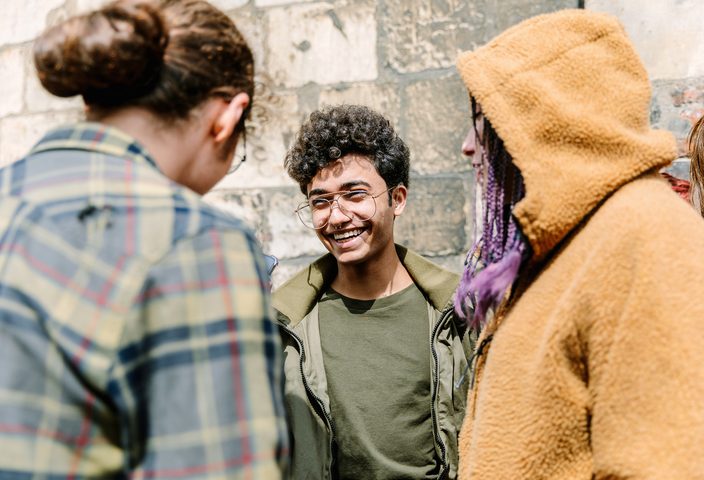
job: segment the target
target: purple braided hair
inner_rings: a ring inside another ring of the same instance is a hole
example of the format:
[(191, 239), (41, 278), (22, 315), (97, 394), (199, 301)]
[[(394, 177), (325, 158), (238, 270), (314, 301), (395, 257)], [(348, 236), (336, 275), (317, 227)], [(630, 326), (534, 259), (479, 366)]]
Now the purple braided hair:
[[(522, 234), (516, 220), (512, 214), (513, 207), (526, 195), (522, 176), (512, 160), (503, 143), (486, 118), (484, 120), (481, 144), (483, 163), (482, 168), (485, 178), (478, 181), (484, 184), (482, 220), (481, 231), (475, 220), (475, 241), (466, 258), (465, 267), (455, 299), (455, 311), (462, 319), (467, 319), (471, 328), (478, 330), (484, 326), (488, 310), (497, 307), (517, 277), (522, 264), (530, 255), (530, 248)], [(472, 98), (472, 108), (473, 118), (477, 117), (477, 103)], [(475, 133), (479, 139), (477, 126), (475, 123)]]

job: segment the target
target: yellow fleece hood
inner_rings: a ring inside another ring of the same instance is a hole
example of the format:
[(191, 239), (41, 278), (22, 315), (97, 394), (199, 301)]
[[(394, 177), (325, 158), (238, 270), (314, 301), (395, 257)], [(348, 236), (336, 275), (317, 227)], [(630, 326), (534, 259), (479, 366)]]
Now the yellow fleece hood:
[(513, 211), (533, 249), (534, 257), (539, 259), (549, 252), (603, 200), (622, 185), (646, 172), (656, 170), (670, 163), (676, 156), (675, 140), (670, 133), (651, 129), (649, 123), (650, 86), (645, 69), (619, 22), (610, 15), (582, 10), (565, 10), (535, 17), (509, 29), (481, 48), (458, 57), (457, 67), (470, 94), (481, 106), (484, 114), (501, 138), (523, 176), (527, 194)]

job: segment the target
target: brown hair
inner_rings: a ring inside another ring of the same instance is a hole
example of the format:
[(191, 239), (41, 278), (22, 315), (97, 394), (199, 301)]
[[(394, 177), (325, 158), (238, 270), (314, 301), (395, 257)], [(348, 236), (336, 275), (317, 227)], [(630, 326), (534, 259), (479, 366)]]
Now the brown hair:
[(204, 0), (118, 0), (88, 14), (71, 18), (43, 33), (34, 44), (34, 59), (40, 81), (49, 92), (62, 97), (81, 95), (87, 105), (101, 109), (109, 109), (127, 106), (143, 106), (166, 120), (186, 118), (191, 110), (213, 94), (235, 95), (244, 91), (252, 98), (254, 91), (254, 73), (253, 56), (246, 42), (230, 18)]
[(690, 201), (699, 211), (702, 216), (704, 216), (704, 115), (695, 124), (689, 135), (688, 142), (690, 162)]

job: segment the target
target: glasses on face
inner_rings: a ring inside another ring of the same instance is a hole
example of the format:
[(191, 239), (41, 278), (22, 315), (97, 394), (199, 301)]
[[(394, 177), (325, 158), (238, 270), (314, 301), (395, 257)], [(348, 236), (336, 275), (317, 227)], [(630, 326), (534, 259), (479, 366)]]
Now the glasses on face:
[(243, 152), (241, 156), (236, 154), (229, 169), (227, 173), (231, 174), (235, 172), (243, 165), (246, 160), (247, 156), (246, 139), (246, 131), (245, 120), (243, 117), (242, 122), (242, 152)]
[(355, 218), (361, 221), (368, 221), (376, 214), (376, 198), (396, 188), (395, 186), (374, 195), (365, 190), (354, 190), (335, 192), (311, 197), (297, 208), (296, 212), (300, 220), (306, 227), (317, 230), (324, 228), (328, 224), (332, 211), (333, 205), (337, 204), (339, 211), (349, 219)]

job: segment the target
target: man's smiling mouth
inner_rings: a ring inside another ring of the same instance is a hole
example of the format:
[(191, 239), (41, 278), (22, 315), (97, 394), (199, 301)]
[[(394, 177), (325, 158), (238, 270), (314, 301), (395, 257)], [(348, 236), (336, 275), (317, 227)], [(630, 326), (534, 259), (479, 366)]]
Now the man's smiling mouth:
[(344, 242), (352, 239), (357, 237), (363, 233), (365, 229), (360, 228), (356, 229), (338, 233), (333, 233), (332, 236), (336, 242)]

